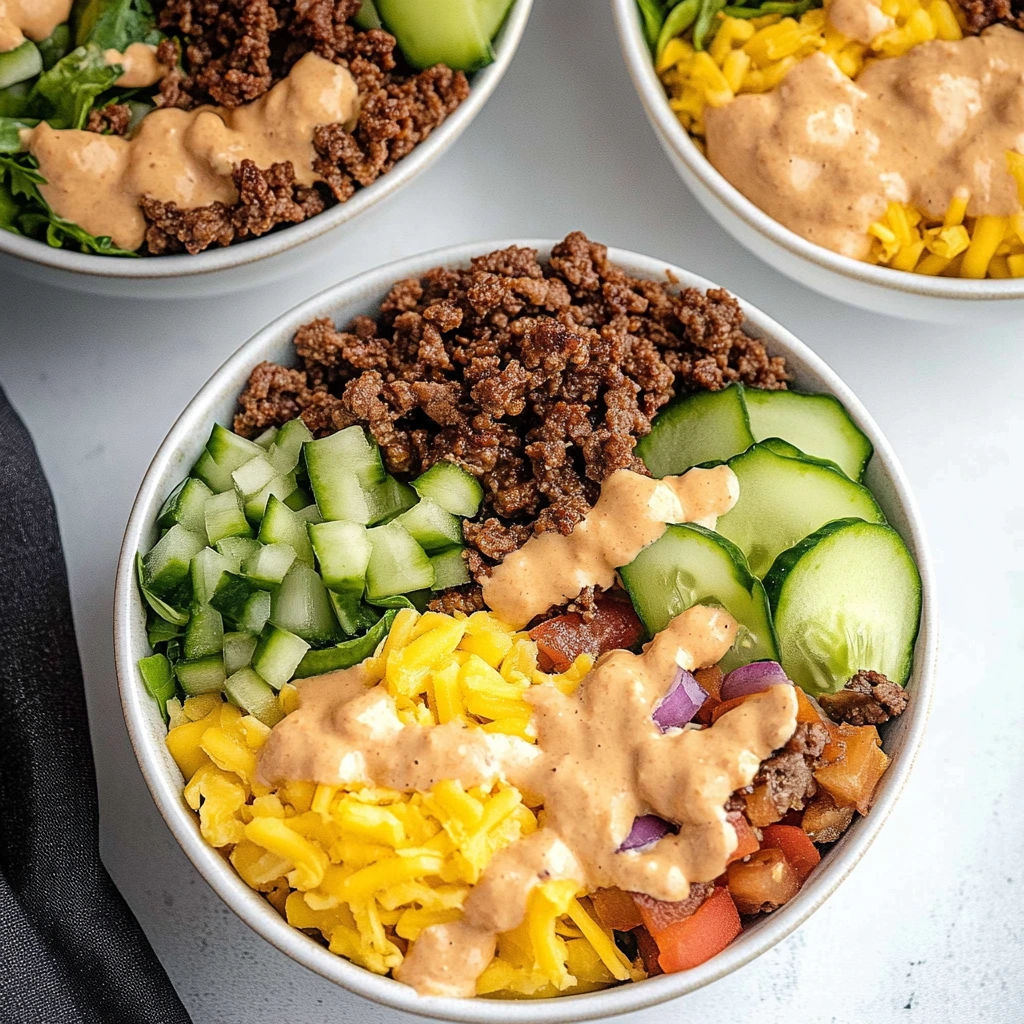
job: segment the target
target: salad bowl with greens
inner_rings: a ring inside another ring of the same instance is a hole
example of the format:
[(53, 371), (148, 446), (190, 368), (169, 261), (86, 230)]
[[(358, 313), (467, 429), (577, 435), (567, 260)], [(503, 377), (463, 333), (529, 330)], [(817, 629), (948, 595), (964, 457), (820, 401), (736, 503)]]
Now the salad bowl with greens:
[(517, 48), (532, 0), (436, 0), (428, 7), (408, 0), (346, 0), (326, 25), (308, 3), (277, 4), (254, 28), (226, 1), (196, 5), (160, 0), (41, 0), (7, 5), (0, 14), (0, 265), (50, 282), (103, 293), (160, 296), (217, 292), (257, 283), (327, 248), (326, 234), (403, 186), (453, 144), (495, 88)]

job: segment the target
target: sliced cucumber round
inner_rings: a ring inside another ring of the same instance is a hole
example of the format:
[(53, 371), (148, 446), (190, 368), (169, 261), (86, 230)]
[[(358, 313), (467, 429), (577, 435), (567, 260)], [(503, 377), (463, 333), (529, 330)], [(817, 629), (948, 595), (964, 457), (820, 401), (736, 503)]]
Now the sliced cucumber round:
[(734, 385), (717, 392), (704, 391), (683, 397), (662, 410), (653, 421), (651, 432), (636, 445), (636, 453), (655, 477), (660, 478), (681, 473), (694, 466), (709, 462), (722, 462), (747, 449), (754, 441), (749, 424), (741, 385)]
[(376, 9), (388, 30), (394, 34), (406, 59), (413, 67), (426, 68), (442, 62), (455, 70), (474, 71), (492, 62), (495, 55), (481, 21), (478, 0), (375, 0)]
[(783, 438), (807, 454), (836, 463), (851, 480), (860, 481), (874, 448), (866, 436), (855, 424), (839, 400), (829, 395), (746, 388), (743, 395), (748, 413), (750, 430), (757, 442), (772, 437)]
[(917, 566), (901, 537), (890, 526), (848, 519), (827, 524), (778, 557), (764, 581), (772, 609), (783, 666), (788, 676), (810, 694), (839, 691), (858, 670), (878, 671), (902, 686), (909, 679), (921, 610), (921, 583)]
[(663, 630), (672, 619), (694, 605), (704, 603), (720, 605), (732, 614), (740, 625), (737, 641), (720, 664), (726, 670), (757, 660), (778, 660), (777, 647), (764, 588), (759, 580), (751, 574), (739, 549), (719, 535), (695, 524), (669, 526), (660, 539), (643, 550), (634, 561), (618, 571), (640, 618), (651, 635)]
[(756, 444), (745, 452), (730, 459), (728, 464), (739, 480), (739, 498), (735, 506), (718, 520), (717, 531), (742, 549), (752, 573), (762, 578), (777, 556), (825, 524), (834, 520), (853, 517), (876, 523), (885, 523), (884, 515), (869, 490), (821, 462), (781, 456), (766, 445)]

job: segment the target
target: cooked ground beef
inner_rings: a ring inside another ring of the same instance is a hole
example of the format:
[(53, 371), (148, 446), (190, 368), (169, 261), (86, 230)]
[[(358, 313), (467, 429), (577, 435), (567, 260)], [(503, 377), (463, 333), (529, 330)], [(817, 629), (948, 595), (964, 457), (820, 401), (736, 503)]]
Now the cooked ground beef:
[[(362, 32), (347, 22), (361, 7), (360, 0), (165, 0), (156, 4), (160, 27), (185, 38), (184, 68), (175, 68), (160, 84), (161, 105), (189, 109), (206, 102), (232, 107), (257, 99), (285, 75), (299, 58), (310, 51), (349, 69), (360, 90), (360, 114), (351, 132), (338, 123), (316, 128), (314, 170), (323, 180), (311, 188), (296, 184), (293, 166), (284, 164), (246, 170), (248, 188), (232, 208), (219, 203), (189, 211), (147, 198), (142, 207), (151, 226), (146, 243), (151, 254), (185, 251), (196, 254), (207, 248), (265, 233), (281, 223), (297, 223), (351, 197), (358, 188), (368, 186), (426, 138), (470, 93), (466, 76), (441, 64), (418, 73), (397, 63), (394, 37), (380, 29)], [(169, 40), (161, 45), (159, 58), (167, 67), (177, 64), (177, 45)]]
[[(669, 283), (633, 278), (608, 260), (606, 248), (576, 231), (556, 246), (548, 263), (540, 263), (535, 250), (513, 247), (473, 259), (469, 269), (434, 268), (421, 279), (398, 282), (383, 301), (379, 318), (358, 317), (340, 331), (329, 319), (317, 319), (299, 329), (294, 339), (300, 370), (264, 363), (254, 369), (233, 426), (246, 437), (299, 415), (318, 436), (358, 423), (373, 433), (391, 473), (414, 476), (444, 458), (455, 461), (481, 480), (486, 495), (480, 521), (465, 525), (470, 567), (476, 578), (533, 534), (553, 530), (568, 534), (596, 500), (602, 479), (620, 467), (647, 473), (633, 451), (636, 441), (650, 431), (651, 417), (677, 393), (700, 388), (718, 389), (735, 380), (765, 388), (785, 388), (785, 363), (742, 332), (743, 314), (734, 298), (722, 290), (673, 289)], [(582, 594), (577, 604), (586, 612), (595, 595)]]
[(131, 111), (127, 104), (109, 104), (103, 108), (90, 110), (85, 128), (89, 131), (101, 134), (110, 134), (122, 136), (126, 134), (131, 118)]
[(822, 707), (833, 720), (854, 725), (881, 724), (901, 714), (907, 706), (908, 696), (902, 688), (880, 673), (864, 670), (853, 676), (843, 689), (837, 693), (824, 695), (818, 700)]
[(767, 784), (769, 796), (779, 814), (783, 815), (791, 810), (802, 810), (810, 797), (815, 794), (817, 787), (813, 773), (814, 758), (793, 751), (785, 751), (769, 758), (763, 762), (755, 778), (755, 784)]
[(1024, 31), (1024, 0), (957, 0), (965, 13), (968, 25), (973, 31), (978, 32), (993, 24), (1003, 23)]
[(819, 721), (810, 723), (799, 723), (793, 735), (787, 743), (785, 749), (789, 751), (804, 755), (813, 760), (821, 755), (829, 739), (829, 734), (825, 725)]

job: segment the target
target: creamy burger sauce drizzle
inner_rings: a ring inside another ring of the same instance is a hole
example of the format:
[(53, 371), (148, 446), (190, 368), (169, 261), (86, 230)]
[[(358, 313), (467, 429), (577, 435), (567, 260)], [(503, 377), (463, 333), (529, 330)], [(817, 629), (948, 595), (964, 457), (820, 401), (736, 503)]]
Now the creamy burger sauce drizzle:
[(26, 38), (39, 42), (49, 37), (57, 26), (68, 20), (73, 0), (0, 0), (0, 52), (5, 52), (20, 46)]
[(555, 532), (537, 535), (503, 560), (483, 583), (484, 601), (496, 614), (519, 629), (534, 617), (577, 596), (587, 586), (612, 587), (616, 569), (631, 562), (640, 552), (664, 533), (667, 524), (693, 522), (713, 529), (719, 517), (729, 511), (739, 497), (739, 485), (734, 473), (726, 465), (709, 469), (692, 469), (682, 475), (656, 480), (624, 469), (616, 471), (603, 481), (599, 501), (567, 537)]
[(47, 183), (39, 188), (55, 212), (97, 236), (109, 236), (121, 248), (136, 249), (144, 242), (146, 223), (138, 202), (144, 194), (189, 210), (216, 202), (235, 203), (238, 195), (230, 173), (244, 159), (251, 159), (262, 169), (278, 162), (292, 161), (298, 183), (309, 186), (315, 182), (313, 131), (320, 124), (353, 122), (358, 110), (358, 89), (349, 71), (310, 52), (301, 58), (286, 77), (260, 99), (238, 108), (201, 107), (194, 110), (160, 109), (145, 116), (131, 139), (74, 130), (56, 130), (43, 123), (24, 135)]
[[(673, 901), (688, 895), (690, 882), (711, 880), (721, 874), (737, 840), (723, 810), (730, 793), (751, 783), (761, 761), (790, 738), (796, 727), (797, 700), (791, 686), (775, 686), (724, 715), (711, 728), (661, 731), (650, 716), (669, 691), (677, 666), (688, 670), (717, 663), (736, 639), (737, 623), (725, 610), (696, 605), (675, 618), (639, 655), (617, 650), (603, 657), (571, 696), (549, 686), (532, 687), (525, 695), (533, 706), (538, 743), (450, 724), (426, 728), (402, 723), (383, 684), (368, 689), (364, 666), (298, 682), (300, 707), (275, 727), (259, 758), (259, 774), (270, 785), (297, 778), (330, 785), (369, 783), (405, 790), (426, 789), (440, 779), (458, 779), (467, 787), (504, 780), (544, 801), (545, 827), (497, 853), (468, 897), (462, 920), (425, 929), (396, 975), (423, 994), (473, 996), (476, 980), (495, 953), (496, 936), (522, 922), (531, 890), (546, 879), (572, 879), (585, 890), (614, 885)], [(617, 853), (636, 815), (654, 813), (680, 824), (680, 831), (643, 850)]]
[(940, 220), (956, 189), (965, 186), (971, 193), (968, 215), (1010, 215), (1021, 209), (1016, 185), (1006, 166), (1006, 150), (1024, 151), (1024, 33), (999, 25), (980, 35), (954, 42), (936, 41), (920, 44), (902, 56), (875, 61), (853, 82), (843, 75), (829, 57), (817, 53), (797, 63), (776, 90), (758, 95), (747, 94), (705, 114), (707, 151), (711, 163), (740, 191), (776, 220), (815, 243), (858, 259), (870, 252), (869, 224), (883, 215), (889, 201), (910, 202)]
[(138, 42), (131, 44), (122, 52), (112, 48), (104, 51), (104, 59), (108, 65), (122, 65), (122, 73), (115, 84), (123, 88), (144, 88), (154, 85), (162, 79), (169, 69), (157, 61), (157, 46)]

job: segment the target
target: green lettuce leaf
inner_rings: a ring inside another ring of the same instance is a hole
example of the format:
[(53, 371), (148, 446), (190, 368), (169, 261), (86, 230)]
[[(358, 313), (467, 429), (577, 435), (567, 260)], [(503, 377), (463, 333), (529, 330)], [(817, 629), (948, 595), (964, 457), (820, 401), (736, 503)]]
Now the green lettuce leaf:
[(0, 154), (19, 153), (22, 147), (20, 134), (22, 130), (31, 128), (38, 124), (38, 119), (24, 119), (0, 116)]
[(131, 44), (137, 42), (156, 44), (162, 38), (149, 0), (87, 0), (77, 6), (75, 41), (78, 46), (91, 42), (103, 49), (114, 48), (122, 52)]
[(122, 65), (107, 65), (102, 49), (93, 42), (74, 50), (38, 78), (29, 97), (26, 114), (46, 120), (56, 129), (80, 129), (84, 127), (89, 113), (97, 97), (112, 87), (123, 71)]

